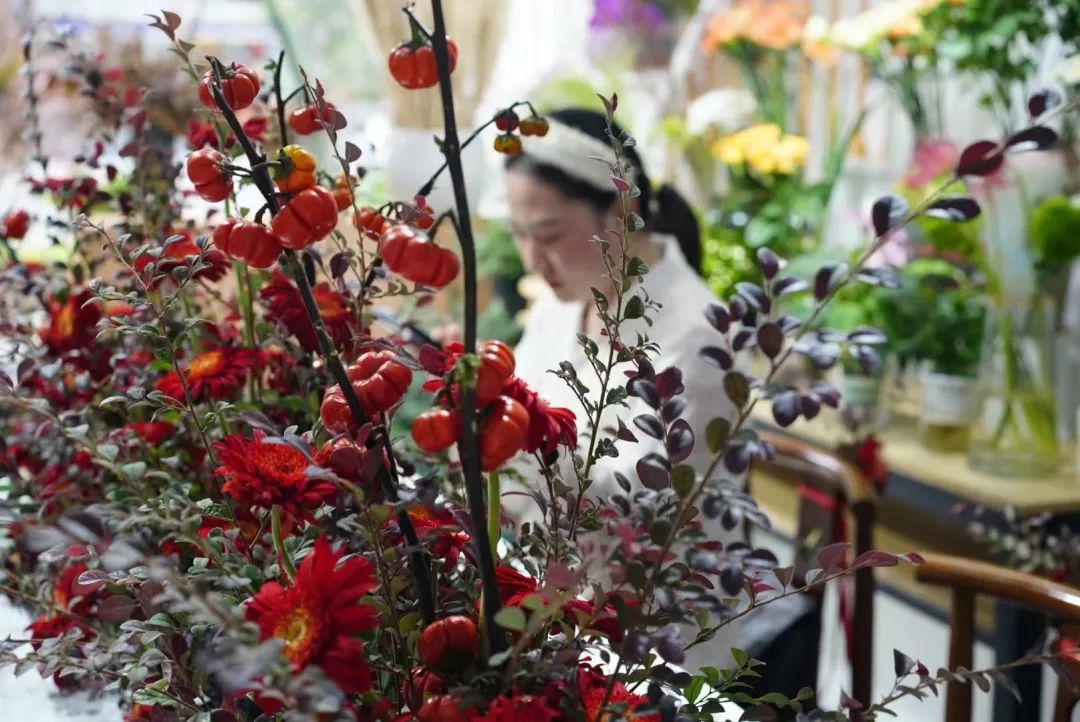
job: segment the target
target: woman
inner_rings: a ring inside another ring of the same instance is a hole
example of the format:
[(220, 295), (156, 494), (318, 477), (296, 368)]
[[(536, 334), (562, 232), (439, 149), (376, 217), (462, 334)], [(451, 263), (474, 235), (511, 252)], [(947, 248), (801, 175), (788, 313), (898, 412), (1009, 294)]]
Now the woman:
[[(511, 230), (526, 269), (543, 277), (550, 289), (531, 307), (522, 339), (516, 350), (517, 373), (551, 404), (574, 410), (580, 431), (589, 425), (585, 410), (563, 380), (548, 372), (568, 360), (595, 399), (600, 384), (577, 339), (583, 332), (601, 347), (600, 359), (607, 359), (607, 346), (591, 289), (595, 287), (612, 298), (614, 292), (604, 274), (600, 250), (590, 239), (622, 225), (609, 167), (595, 158), (614, 159), (602, 113), (571, 108), (547, 115), (552, 128), (544, 138), (524, 137), (523, 154), (508, 159), (506, 187)], [(704, 440), (709, 420), (732, 414), (732, 407), (722, 388), (720, 371), (700, 360), (699, 348), (718, 342), (719, 334), (705, 321), (704, 310), (715, 298), (697, 273), (701, 258), (699, 228), (691, 208), (669, 185), (653, 191), (637, 151), (632, 146), (623, 151), (640, 192), (635, 210), (645, 222), (644, 229), (630, 236), (627, 252), (642, 259), (650, 269), (643, 279), (644, 292), (662, 307), (651, 312), (651, 326), (639, 319), (622, 324), (621, 335), (632, 340), (639, 331), (660, 347), (659, 357), (651, 359), (658, 372), (674, 365), (682, 371), (686, 408), (683, 414), (698, 439), (687, 462), (701, 475), (712, 461)], [(592, 468), (590, 496), (599, 501), (619, 491), (615, 471), (637, 483), (636, 462), (648, 452), (661, 450), (658, 442), (638, 432), (638, 444), (618, 442), (619, 457), (604, 457)], [(691, 671), (702, 664), (727, 664), (731, 637), (719, 634), (715, 641), (693, 649), (685, 664)], [(651, 411), (640, 399), (630, 398), (630, 408), (608, 408), (599, 427), (613, 429), (620, 418), (632, 429), (631, 418)], [(538, 518), (541, 510), (523, 494), (504, 495), (504, 506), (518, 521)], [(614, 370), (611, 385), (625, 384), (624, 366)], [(725, 534), (717, 523), (706, 526), (713, 539)]]

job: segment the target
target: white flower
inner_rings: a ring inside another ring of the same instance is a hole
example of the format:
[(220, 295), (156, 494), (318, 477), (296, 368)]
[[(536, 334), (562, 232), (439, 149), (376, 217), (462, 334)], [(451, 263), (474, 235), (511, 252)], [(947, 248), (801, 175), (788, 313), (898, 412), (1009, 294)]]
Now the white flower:
[(812, 43), (825, 41), (829, 38), (830, 32), (830, 22), (825, 18), (818, 15), (814, 15), (809, 18), (804, 26), (803, 37), (804, 41)]
[(752, 94), (744, 88), (724, 88), (707, 92), (690, 103), (686, 113), (686, 129), (694, 135), (701, 135), (712, 128), (726, 134), (745, 127), (752, 119), (756, 111), (756, 102)]
[(1078, 54), (1066, 59), (1055, 71), (1055, 75), (1059, 80), (1067, 85), (1073, 85), (1080, 84), (1080, 54)]

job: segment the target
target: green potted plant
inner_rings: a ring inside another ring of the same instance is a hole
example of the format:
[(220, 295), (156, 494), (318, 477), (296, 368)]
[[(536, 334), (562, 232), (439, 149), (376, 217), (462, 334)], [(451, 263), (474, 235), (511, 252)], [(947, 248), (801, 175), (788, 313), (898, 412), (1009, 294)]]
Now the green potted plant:
[(919, 367), (922, 392), (919, 421), (920, 435), (925, 446), (938, 450), (959, 451), (966, 447), (977, 400), (975, 392), (975, 373), (978, 367), (985, 314), (984, 294), (975, 281), (962, 269), (944, 260), (924, 258), (913, 261), (899, 271), (899, 287), (879, 293), (877, 299), (879, 319), (889, 338), (889, 351), (901, 366), (914, 363)]

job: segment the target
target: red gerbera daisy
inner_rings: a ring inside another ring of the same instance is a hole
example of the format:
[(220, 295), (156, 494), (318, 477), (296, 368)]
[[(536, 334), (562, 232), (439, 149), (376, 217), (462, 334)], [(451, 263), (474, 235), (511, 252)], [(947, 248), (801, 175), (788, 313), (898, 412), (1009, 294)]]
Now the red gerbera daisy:
[(546, 455), (554, 452), (560, 443), (570, 449), (576, 448), (577, 444), (576, 418), (572, 410), (561, 407), (552, 407), (522, 380), (514, 375), (504, 384), (501, 393), (523, 404), (529, 413), (529, 425), (526, 450), (530, 453), (540, 451)]
[(275, 582), (265, 583), (247, 608), (246, 617), (259, 626), (262, 640), (277, 638), (284, 642), (283, 653), (297, 672), (310, 665), (317, 666), (349, 696), (362, 692), (371, 687), (371, 672), (366, 661), (363, 644), (353, 636), (378, 626), (376, 609), (358, 602), (377, 587), (371, 563), (365, 557), (351, 557), (339, 565), (343, 551), (333, 551), (325, 537), (319, 537), (311, 554), (302, 561), (292, 587), (284, 587)]
[(559, 717), (559, 713), (550, 707), (545, 699), (531, 695), (501, 695), (493, 700), (485, 714), (472, 716), (469, 722), (551, 722)]
[[(640, 706), (649, 702), (647, 697), (629, 692), (621, 682), (615, 681), (609, 696), (607, 692), (608, 678), (599, 672), (588, 667), (580, 667), (578, 677), (578, 689), (585, 715), (585, 719), (606, 722), (617, 719), (627, 722), (660, 722), (660, 713), (636, 714), (635, 710)], [(625, 711), (616, 715), (616, 709)], [(600, 710), (608, 710), (602, 714)]]
[(331, 473), (315, 465), (311, 457), (295, 445), (283, 439), (269, 437), (257, 430), (252, 441), (236, 433), (214, 444), (221, 464), (214, 472), (225, 480), (222, 490), (240, 503), (264, 508), (281, 507), (286, 518), (313, 520), (313, 510), (334, 500), (336, 489)]
[(43, 341), (54, 354), (61, 354), (78, 349), (85, 349), (93, 344), (97, 331), (97, 324), (102, 315), (100, 305), (94, 301), (95, 297), (90, 291), (84, 290), (77, 293), (73, 292), (65, 302), (61, 303), (55, 299), (49, 301), (50, 325), (41, 331), (40, 335)]
[[(271, 283), (260, 291), (260, 297), (269, 304), (267, 317), (270, 322), (284, 326), (297, 340), (305, 351), (312, 352), (319, 349), (314, 327), (306, 312), (299, 290), (284, 274), (275, 271)], [(326, 282), (313, 286), (313, 294), (324, 324), (335, 346), (341, 348), (351, 340), (354, 334), (353, 318), (346, 297), (332, 289)]]
[[(218, 400), (229, 400), (242, 389), (248, 375), (260, 365), (260, 357), (257, 351), (223, 346), (205, 352), (195, 357), (183, 370), (193, 401)], [(176, 372), (169, 372), (157, 382), (156, 389), (177, 400), (184, 400), (183, 388)]]

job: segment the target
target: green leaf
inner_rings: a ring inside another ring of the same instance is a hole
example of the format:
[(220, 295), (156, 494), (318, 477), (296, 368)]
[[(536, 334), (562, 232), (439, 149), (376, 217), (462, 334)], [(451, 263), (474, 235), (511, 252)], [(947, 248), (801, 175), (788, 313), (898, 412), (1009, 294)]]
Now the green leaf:
[(705, 681), (704, 677), (698, 676), (692, 678), (690, 682), (683, 688), (683, 693), (688, 703), (694, 703), (697, 699), (705, 685)]
[(725, 392), (728, 397), (737, 408), (742, 408), (748, 402), (750, 389), (747, 377), (743, 374), (737, 371), (733, 371), (726, 374), (723, 381), (723, 385)]
[(418, 611), (404, 615), (399, 621), (399, 632), (404, 635), (414, 630), (418, 627), (421, 620), (421, 616)]
[(629, 298), (624, 309), (624, 319), (634, 319), (641, 318), (644, 314), (645, 309), (643, 299), (639, 296), (636, 295)]
[(117, 446), (112, 444), (102, 444), (97, 447), (98, 453), (109, 461), (114, 461), (117, 457), (119, 450)]
[(731, 648), (731, 655), (737, 666), (742, 667), (746, 666), (750, 656), (743, 650), (739, 648)]
[(495, 616), (495, 622), (505, 629), (512, 631), (523, 631), (526, 626), (526, 620), (525, 613), (518, 607), (511, 606), (502, 608)]
[(680, 498), (686, 498), (692, 493), (695, 483), (695, 474), (693, 468), (687, 465), (679, 465), (672, 470), (672, 487)]
[(121, 466), (120, 471), (125, 478), (130, 481), (137, 481), (142, 478), (146, 471), (147, 463), (139, 461), (125, 464)]
[(640, 277), (646, 275), (648, 272), (648, 267), (643, 260), (635, 256), (631, 258), (628, 264), (628, 275), (634, 277)]
[(707, 423), (709, 424), (705, 428), (705, 442), (708, 446), (708, 450), (712, 453), (718, 453), (728, 441), (728, 437), (731, 433), (731, 422), (726, 419), (718, 417)]

